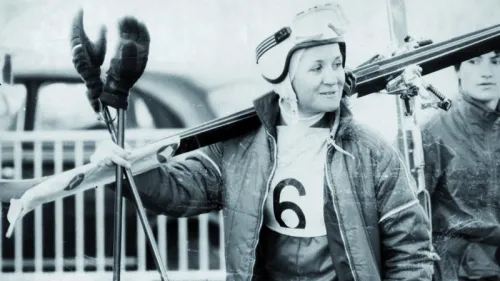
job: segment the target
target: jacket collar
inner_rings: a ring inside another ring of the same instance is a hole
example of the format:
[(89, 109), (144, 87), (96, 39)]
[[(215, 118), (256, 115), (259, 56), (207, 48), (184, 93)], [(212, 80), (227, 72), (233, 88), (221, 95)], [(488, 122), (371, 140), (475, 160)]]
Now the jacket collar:
[[(279, 95), (272, 91), (254, 100), (254, 107), (259, 118), (264, 127), (272, 136), (276, 137), (276, 125), (278, 124), (280, 115), (279, 100)], [(349, 135), (352, 119), (352, 113), (348, 106), (348, 102), (343, 98), (340, 105), (340, 120), (336, 123), (335, 113), (328, 113), (330, 116), (332, 131), (332, 135), (337, 139), (343, 138)]]
[(280, 110), (278, 102), (279, 102), (279, 96), (273, 92), (270, 92), (254, 100), (254, 107), (259, 118), (261, 122), (264, 127), (271, 135), (276, 136), (276, 125), (278, 121)]
[(491, 125), (496, 122), (500, 122), (500, 113), (499, 109), (495, 110), (490, 109), (485, 105), (464, 94), (460, 94), (457, 104), (457, 108), (461, 111), (462, 115), (466, 118), (466, 120), (479, 122), (485, 125)]

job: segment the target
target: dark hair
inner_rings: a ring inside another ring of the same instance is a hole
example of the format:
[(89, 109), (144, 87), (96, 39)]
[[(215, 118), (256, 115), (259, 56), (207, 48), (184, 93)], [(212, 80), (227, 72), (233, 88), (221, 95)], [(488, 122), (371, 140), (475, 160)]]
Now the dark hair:
[[(460, 70), (460, 67), (462, 63), (466, 61), (467, 60), (460, 62), (454, 65), (455, 70), (458, 71)], [(494, 51), (496, 55), (500, 54), (500, 50), (494, 50)]]

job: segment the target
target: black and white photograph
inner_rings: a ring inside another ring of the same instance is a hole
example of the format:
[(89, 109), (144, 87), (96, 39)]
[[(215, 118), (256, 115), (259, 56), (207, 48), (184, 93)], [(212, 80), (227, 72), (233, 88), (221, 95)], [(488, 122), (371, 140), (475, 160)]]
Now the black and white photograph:
[(0, 0), (0, 281), (9, 281), (415, 281), (500, 281), (500, 0)]

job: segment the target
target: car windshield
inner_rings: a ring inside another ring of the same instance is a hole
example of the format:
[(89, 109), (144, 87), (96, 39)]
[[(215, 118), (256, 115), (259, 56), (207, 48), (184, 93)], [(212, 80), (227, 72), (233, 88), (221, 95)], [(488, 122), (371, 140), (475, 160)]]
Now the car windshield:
[(92, 109), (87, 99), (85, 84), (76, 84), (56, 83), (42, 86), (39, 91), (35, 119), (34, 130), (61, 130), (86, 129), (100, 125), (96, 115)]
[[(34, 122), (34, 130), (37, 131), (106, 129), (105, 124), (101, 121), (99, 121), (97, 116), (92, 109), (87, 98), (85, 85), (82, 83), (77, 84), (61, 83), (49, 83), (41, 86), (38, 91)], [(26, 97), (26, 88), (22, 85), (5, 85), (0, 86), (0, 130), (5, 131), (20, 131), (24, 130), (24, 124)], [(128, 127), (139, 128), (152, 128), (155, 126), (152, 114), (142, 97), (134, 97), (129, 100), (129, 110), (127, 111)], [(114, 110), (111, 110), (111, 115), (115, 115)]]

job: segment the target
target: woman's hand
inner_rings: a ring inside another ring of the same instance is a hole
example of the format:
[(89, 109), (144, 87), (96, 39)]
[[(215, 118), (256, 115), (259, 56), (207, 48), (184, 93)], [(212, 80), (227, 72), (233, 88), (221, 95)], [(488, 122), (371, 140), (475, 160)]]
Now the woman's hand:
[(114, 164), (119, 165), (126, 168), (131, 168), (131, 164), (128, 161), (131, 152), (127, 149), (128, 145), (125, 145), (126, 149), (122, 148), (112, 141), (111, 140), (107, 140), (99, 143), (94, 153), (90, 158), (91, 163), (99, 164), (97, 165), (102, 166), (113, 166)]

